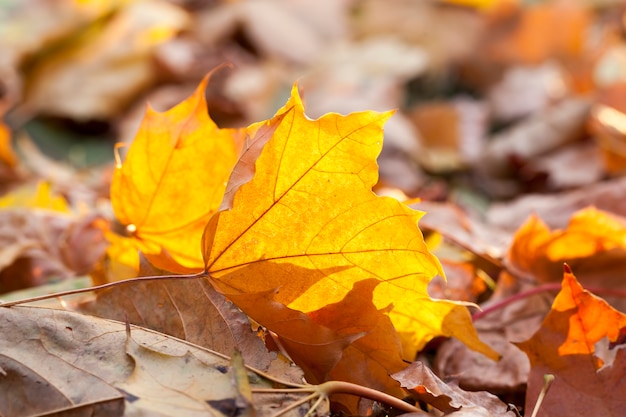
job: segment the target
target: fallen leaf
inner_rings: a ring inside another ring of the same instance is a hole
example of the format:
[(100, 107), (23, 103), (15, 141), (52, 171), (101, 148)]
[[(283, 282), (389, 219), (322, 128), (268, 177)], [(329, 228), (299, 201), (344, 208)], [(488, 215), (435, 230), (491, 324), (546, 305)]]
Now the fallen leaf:
[(544, 417), (566, 415), (595, 415), (616, 416), (621, 415), (626, 407), (626, 400), (622, 394), (626, 391), (626, 381), (623, 376), (626, 368), (626, 350), (623, 345), (614, 346), (615, 356), (612, 362), (606, 362), (596, 355), (596, 344), (605, 337), (611, 342), (616, 342), (626, 326), (626, 316), (614, 309), (603, 300), (583, 289), (566, 265), (561, 291), (557, 296), (548, 315), (544, 320), (542, 326), (530, 340), (517, 344), (527, 355), (531, 364), (526, 401), (526, 409), (531, 410), (543, 385), (543, 375), (552, 374), (555, 378), (540, 408), (538, 416)]
[(417, 3), (410, 0), (398, 0), (392, 8), (385, 0), (364, 0), (359, 6), (359, 13), (353, 13), (351, 22), (353, 34), (357, 39), (368, 38), (390, 38), (399, 39), (411, 45), (418, 45), (425, 51), (429, 61), (429, 67), (435, 71), (442, 70), (469, 57), (475, 59), (477, 47), (485, 28), (484, 16), (470, 8), (462, 7), (446, 7), (439, 2), (423, 2)]
[(565, 228), (574, 213), (589, 206), (593, 206), (601, 210), (626, 217), (626, 200), (622, 197), (626, 191), (626, 178), (618, 178), (600, 182), (574, 190), (547, 195), (543, 194), (529, 194), (521, 196), (509, 202), (501, 202), (492, 204), (487, 211), (486, 218), (489, 225), (512, 234), (534, 213), (551, 228)]
[(436, 374), (446, 381), (455, 381), (462, 389), (470, 391), (487, 391), (497, 395), (504, 400), (521, 404), (523, 400), (529, 371), (528, 361), (524, 353), (514, 346), (505, 334), (496, 328), (487, 330), (483, 330), (479, 328), (478, 333), (482, 340), (489, 344), (501, 354), (501, 359), (497, 362), (487, 360), (454, 339), (449, 339), (438, 347), (432, 368)]
[(442, 203), (431, 201), (421, 201), (410, 205), (414, 209), (426, 212), (425, 216), (420, 221), (420, 225), (423, 230), (436, 232), (451, 243), (461, 247), (493, 264), (498, 265), (500, 260), (503, 256), (511, 238), (509, 234), (479, 219), (470, 212), (451, 202)]
[(455, 385), (447, 384), (436, 376), (432, 371), (421, 362), (413, 362), (409, 367), (391, 376), (398, 380), (404, 388), (408, 389), (416, 400), (422, 401), (447, 414), (468, 409), (480, 410), (480, 415), (507, 416), (514, 416), (513, 412), (509, 411), (508, 407), (494, 395), (487, 392), (470, 392), (464, 391)]
[(69, 205), (65, 198), (54, 191), (51, 183), (46, 181), (40, 181), (35, 185), (31, 184), (27, 184), (5, 195), (0, 198), (0, 208), (13, 208), (17, 207), (48, 210), (54, 212), (63, 213), (67, 214), (71, 212)]
[[(580, 211), (573, 215), (567, 227), (563, 229), (550, 230), (538, 217), (532, 216), (516, 233), (506, 258), (509, 270), (515, 275), (525, 277), (543, 283), (556, 281), (563, 263), (567, 263), (577, 271), (582, 282), (586, 285), (610, 289), (624, 289), (624, 284), (621, 277), (626, 268), (624, 257), (626, 250), (626, 219), (591, 207)], [(611, 302), (616, 301), (615, 307), (625, 308), (624, 300), (619, 297), (611, 297)]]
[(591, 106), (590, 100), (581, 98), (577, 99), (569, 98), (558, 103), (533, 116), (525, 121), (497, 134), (490, 140), (480, 161), (481, 167), (491, 176), (501, 177), (516, 174), (516, 164), (521, 165), (535, 157), (579, 140), (585, 136), (584, 123)]
[[(32, 55), (28, 61), (19, 63), (25, 68), (25, 106), (32, 111), (81, 120), (107, 120), (118, 114), (141, 92), (154, 83), (157, 74), (151, 61), (156, 47), (189, 25), (190, 17), (182, 8), (163, 1), (149, 1), (149, 13), (144, 2), (129, 2), (117, 1), (112, 5), (101, 7), (99, 13), (84, 13), (74, 2), (66, 5), (65, 9), (76, 10), (73, 14), (81, 17), (69, 17), (70, 21), (84, 20), (81, 25), (66, 33), (66, 29), (55, 28), (67, 37), (58, 36), (52, 45), (42, 45), (43, 49)], [(99, 8), (91, 2), (92, 9)], [(88, 14), (92, 19), (84, 19)], [(58, 8), (51, 12), (58, 13)]]
[[(444, 300), (433, 301), (427, 295), (427, 284), (433, 276), (441, 272), (440, 264), (427, 248), (417, 224), (420, 214), (394, 199), (376, 196), (371, 190), (377, 179), (376, 157), (382, 146), (382, 125), (391, 113), (362, 112), (346, 116), (329, 114), (316, 120), (307, 119), (295, 85), (290, 100), (267, 125), (275, 129), (256, 161), (254, 177), (236, 190), (231, 209), (216, 213), (207, 225), (203, 240), (203, 252), (207, 272), (223, 293), (257, 293), (280, 288), (275, 300), (293, 309), (310, 312), (342, 300), (356, 282), (373, 277), (380, 281), (374, 292), (373, 303), (379, 310), (393, 303), (394, 309), (388, 314), (403, 339), (404, 356), (411, 357), (434, 336), (445, 335), (458, 337), (474, 348), (494, 358), (497, 354), (475, 337), (466, 307)], [(247, 311), (253, 319), (262, 312)]]
[[(123, 416), (124, 396), (108, 382), (100, 378), (103, 374), (115, 372), (115, 360), (120, 365), (117, 369), (122, 369), (127, 363), (122, 351), (121, 357), (111, 350), (94, 351), (84, 333), (79, 335), (80, 340), (74, 338), (74, 331), (84, 330), (89, 332), (89, 327), (80, 327), (88, 323), (70, 319), (64, 322), (61, 317), (66, 313), (44, 310), (23, 308), (9, 309), (2, 308), (0, 312), (2, 316), (0, 347), (0, 367), (2, 374), (0, 381), (0, 414), (8, 416), (29, 416), (42, 413), (60, 412), (80, 409), (88, 410), (95, 415)], [(63, 341), (78, 346), (82, 345), (85, 357), (77, 357), (76, 353), (63, 346)]]
[(26, 186), (4, 196), (0, 200), (0, 293), (41, 285), (53, 279), (65, 279), (88, 273), (103, 254), (107, 245), (104, 236), (106, 222), (100, 215), (94, 214), (79, 216), (72, 213), (63, 197), (52, 192), (50, 184), (41, 183), (36, 187)]
[(478, 274), (476, 267), (472, 264), (471, 260), (458, 261), (447, 259), (440, 257), (446, 276), (445, 280), (440, 276), (435, 277), (429, 284), (428, 291), (433, 298), (446, 299), (469, 302), (476, 302), (479, 296), (484, 293), (487, 289), (485, 282)]
[(590, 185), (595, 185), (605, 177), (605, 170), (602, 160), (601, 152), (597, 145), (591, 142), (584, 141), (561, 148), (544, 155), (535, 158), (528, 162), (520, 171), (520, 177), (532, 179), (537, 178), (545, 178), (545, 186), (545, 191), (554, 191), (562, 189), (572, 189)]
[[(239, 390), (234, 384), (233, 368), (228, 357), (163, 334), (118, 322), (60, 310), (19, 306), (10, 308), (0, 308), (0, 361), (4, 376), (0, 378), (0, 411), (2, 415), (19, 416), (30, 416), (36, 413), (48, 414), (81, 410), (88, 410), (94, 415), (118, 416), (145, 415), (194, 417), (210, 415), (227, 416), (236, 409)], [(255, 403), (257, 415), (268, 416), (276, 412), (275, 405), (265, 403), (261, 400)], [(271, 384), (266, 380), (248, 373), (252, 388), (271, 388)], [(305, 412), (305, 405), (297, 408), (297, 412)]]
[(69, 304), (78, 311), (113, 320), (123, 321), (175, 337), (229, 356), (237, 349), (241, 352), (246, 363), (260, 370), (267, 370), (276, 355), (268, 353), (262, 341), (253, 330), (246, 315), (223, 296), (215, 291), (203, 277), (187, 278), (174, 277), (167, 279), (160, 278), (152, 280), (132, 280), (120, 283), (109, 289), (97, 291), (95, 300)]
[[(173, 416), (183, 415), (200, 417), (208, 414), (221, 416), (242, 415), (252, 412), (249, 403), (240, 408), (237, 401), (239, 394), (233, 383), (234, 377), (232, 369), (224, 364), (224, 358), (216, 357), (217, 361), (207, 363), (205, 358), (200, 358), (188, 351), (182, 354), (158, 350), (136, 343), (131, 332), (126, 340), (126, 352), (133, 361), (135, 366), (126, 380), (116, 386), (127, 397), (127, 413), (153, 412), (158, 415)], [(177, 372), (163, 372), (168, 369)]]
[(117, 218), (134, 237), (138, 247), (152, 263), (159, 268), (177, 272), (197, 271), (203, 267), (202, 254), (198, 244), (207, 221), (218, 208), (224, 193), (226, 182), (237, 157), (236, 130), (218, 129), (208, 114), (204, 93), (208, 80), (208, 75), (200, 84), (194, 94), (186, 100), (165, 113), (159, 113), (149, 108), (124, 163), (116, 169), (111, 187), (111, 200)]

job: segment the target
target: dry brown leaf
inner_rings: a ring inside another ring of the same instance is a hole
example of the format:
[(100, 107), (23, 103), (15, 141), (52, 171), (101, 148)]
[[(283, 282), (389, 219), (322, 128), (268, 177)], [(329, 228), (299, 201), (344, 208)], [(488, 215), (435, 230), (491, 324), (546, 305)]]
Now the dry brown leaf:
[(0, 242), (2, 243), (0, 251), (0, 293), (40, 285), (51, 279), (64, 279), (88, 273), (102, 255), (106, 247), (104, 236), (105, 222), (100, 216), (92, 215), (82, 218), (73, 218), (67, 214), (15, 208), (0, 210)]
[(74, 307), (82, 312), (109, 319), (123, 321), (175, 337), (230, 356), (236, 348), (241, 352), (246, 363), (261, 370), (268, 369), (272, 361), (276, 359), (276, 355), (268, 353), (263, 343), (252, 329), (247, 316), (215, 290), (203, 277), (189, 278), (175, 278), (166, 279), (142, 280), (124, 282), (110, 289), (97, 292), (94, 300), (82, 303)]
[(436, 374), (446, 381), (455, 380), (461, 388), (472, 391), (486, 391), (511, 398), (523, 395), (530, 367), (527, 359), (523, 353), (511, 343), (504, 332), (499, 332), (497, 328), (493, 327), (483, 330), (477, 322), (478, 331), (481, 338), (501, 354), (501, 358), (498, 362), (488, 361), (476, 354), (454, 339), (446, 340), (437, 350), (435, 360), (432, 367)]
[(591, 104), (588, 99), (578, 98), (580, 99), (570, 98), (561, 102), (499, 134), (492, 138), (485, 150), (480, 165), (489, 175), (499, 177), (513, 174), (516, 164), (521, 165), (533, 158), (565, 145), (575, 142), (583, 137), (586, 118)]
[(533, 179), (542, 178), (545, 184), (539, 184), (542, 191), (556, 191), (564, 189), (572, 189), (595, 184), (602, 180), (606, 174), (600, 150), (596, 144), (588, 141), (584, 141), (558, 149), (547, 154), (531, 159), (521, 170), (519, 174), (523, 179), (527, 178), (532, 181)]
[[(28, 307), (0, 308), (0, 360), (2, 368), (12, 378), (0, 378), (0, 414), (10, 416), (30, 416), (36, 413), (47, 413), (85, 409), (97, 416), (173, 416), (190, 417), (211, 415), (227, 416), (237, 409), (239, 390), (234, 384), (233, 370), (229, 358), (163, 334), (133, 326), (128, 335), (125, 324), (66, 311)], [(275, 413), (275, 407), (255, 401), (257, 415), (264, 416)], [(257, 388), (269, 388), (270, 384), (260, 378), (252, 378), (251, 385)]]
[(430, 405), (445, 413), (452, 413), (456, 411), (462, 411), (467, 408), (474, 409), (475, 412), (480, 409), (481, 415), (506, 416), (514, 416), (513, 412), (509, 410), (507, 406), (494, 395), (487, 392), (467, 392), (452, 384), (447, 384), (436, 376), (432, 371), (421, 362), (413, 362), (409, 367), (391, 376), (400, 382), (403, 387), (409, 389), (413, 397)]
[(594, 206), (601, 210), (622, 216), (626, 216), (626, 201), (623, 197), (626, 192), (626, 178), (618, 178), (612, 180), (596, 183), (576, 190), (548, 195), (532, 194), (522, 196), (510, 202), (502, 202), (491, 205), (486, 214), (486, 219), (490, 225), (494, 226), (512, 235), (534, 212), (549, 228), (565, 228), (574, 213), (588, 206)]
[(484, 103), (464, 97), (459, 97), (443, 102), (436, 102), (419, 105), (410, 112), (410, 117), (419, 133), (422, 149), (417, 159), (425, 169), (436, 172), (460, 170), (467, 167), (479, 158), (485, 145), (489, 110)]
[[(440, 276), (436, 276), (429, 284), (428, 291), (431, 297), (438, 299), (447, 299), (474, 303), (482, 293), (486, 291), (487, 287), (484, 280), (477, 275), (477, 271), (475, 266), (470, 260), (461, 261), (446, 259), (444, 255), (440, 257), (445, 274), (445, 280)], [(437, 249), (434, 253), (437, 254)]]
[(429, 201), (422, 201), (411, 205), (411, 207), (425, 212), (425, 216), (420, 221), (420, 226), (425, 230), (434, 231), (442, 235), (445, 239), (494, 264), (498, 264), (500, 259), (504, 256), (507, 247), (511, 238), (510, 233), (504, 233), (498, 228), (477, 219), (473, 214), (453, 203), (441, 203)]
[(517, 65), (508, 68), (504, 73), (501, 80), (489, 87), (487, 93), (493, 116), (497, 121), (513, 121), (544, 110), (549, 107), (552, 102), (564, 98), (567, 93), (563, 71), (555, 62), (547, 62), (540, 65), (527, 66)]
[[(3, 374), (0, 380), (0, 414), (4, 416), (31, 416), (36, 414), (82, 412), (98, 415), (124, 416), (124, 395), (111, 384), (111, 376), (130, 365), (122, 350), (120, 354), (106, 345), (99, 350), (89, 343), (88, 335), (92, 330), (88, 319), (74, 318), (62, 312), (20, 307), (11, 309), (1, 308), (0, 368)], [(82, 357), (67, 347), (82, 348)], [(124, 379), (124, 370), (117, 376)]]
[(625, 119), (626, 104), (623, 97), (626, 90), (626, 83), (620, 82), (609, 86), (600, 92), (595, 104), (593, 106), (589, 120), (590, 127), (595, 136), (603, 157), (603, 162), (607, 172), (612, 175), (619, 175), (624, 173), (624, 167), (626, 163), (626, 142), (623, 137), (626, 132)]
[(151, 59), (155, 46), (170, 38), (189, 23), (189, 17), (181, 8), (166, 2), (152, 0), (148, 8), (140, 2), (120, 2), (99, 16), (99, 20), (90, 21), (91, 30), (69, 34), (67, 42), (57, 53), (46, 54), (44, 49), (39, 57), (30, 62), (30, 72), (26, 74), (25, 105), (28, 110), (83, 120), (97, 119), (106, 120), (116, 115), (144, 89), (153, 83), (156, 75)]
[(393, 37), (401, 39), (409, 44), (417, 45), (425, 49), (430, 60), (430, 67), (436, 70), (441, 69), (452, 63), (474, 55), (485, 26), (484, 17), (469, 8), (455, 7), (443, 7), (437, 2), (416, 2), (409, 0), (394, 1), (394, 7), (389, 7), (389, 2), (382, 0), (368, 0), (359, 2), (358, 12), (352, 15), (352, 24), (354, 36), (358, 38), (379, 37)]

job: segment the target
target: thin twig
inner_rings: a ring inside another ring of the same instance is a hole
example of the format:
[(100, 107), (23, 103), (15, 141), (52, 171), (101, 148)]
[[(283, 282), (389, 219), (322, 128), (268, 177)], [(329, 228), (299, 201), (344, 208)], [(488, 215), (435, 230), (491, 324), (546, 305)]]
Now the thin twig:
[[(472, 317), (473, 321), (476, 321), (493, 312), (502, 309), (508, 305), (540, 293), (547, 292), (561, 291), (561, 283), (548, 283), (516, 294), (510, 297), (504, 299), (482, 310), (475, 313)], [(621, 290), (597, 287), (586, 287), (584, 289), (594, 294), (606, 296), (608, 295), (617, 297), (626, 298), (626, 291)]]

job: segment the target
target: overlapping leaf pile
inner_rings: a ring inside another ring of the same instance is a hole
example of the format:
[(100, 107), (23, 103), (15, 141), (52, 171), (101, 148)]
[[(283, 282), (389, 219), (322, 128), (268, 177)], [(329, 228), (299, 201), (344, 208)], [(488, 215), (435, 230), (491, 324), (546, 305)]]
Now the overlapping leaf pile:
[[(421, 214), (394, 199), (376, 196), (371, 190), (377, 181), (377, 158), (382, 146), (382, 126), (392, 113), (363, 112), (346, 116), (331, 113), (317, 120), (307, 119), (296, 85), (289, 100), (273, 118), (241, 130), (218, 129), (208, 117), (203, 96), (206, 78), (191, 98), (162, 115), (149, 111), (123, 164), (116, 171), (112, 186), (112, 200), (116, 215), (131, 233), (132, 247), (140, 250), (154, 266), (171, 271), (196, 271), (201, 265), (211, 282), (256, 321), (278, 336), (288, 353), (306, 370), (310, 381), (341, 379), (396, 392), (397, 384), (387, 376), (403, 368), (402, 356), (411, 359), (433, 336), (455, 336), (471, 347), (495, 359), (498, 355), (475, 336), (466, 306), (455, 302), (429, 298), (426, 285), (437, 274), (443, 275), (439, 262), (428, 250), (417, 224)], [(243, 148), (240, 158), (234, 163), (236, 148)], [(237, 145), (242, 134), (246, 137), (244, 146)]]
[[(626, 216), (624, 71), (623, 6), (618, 2), (554, 0), (535, 2), (476, 0), (389, 1), (219, 1), (215, 2), (30, 0), (1, 15), (0, 102), (0, 150), (0, 415), (65, 415), (83, 411), (117, 416), (282, 415), (327, 414), (323, 401), (332, 393), (334, 412), (379, 417), (401, 410), (417, 415), (489, 416), (622, 415), (624, 408), (625, 318), (626, 304)], [(57, 121), (83, 141), (83, 128), (130, 142), (147, 97), (153, 108), (170, 108), (213, 66), (227, 58), (235, 69), (210, 83), (206, 77), (191, 97), (163, 114), (148, 108), (132, 147), (122, 150), (115, 167), (78, 172), (41, 154), (24, 136), (23, 122), (33, 140), (60, 138), (43, 150), (83, 166), (82, 153), (62, 145), (66, 132), (46, 138)], [(295, 78), (307, 93), (307, 114), (398, 108), (396, 114), (369, 112), (307, 118), (297, 87), (274, 117), (267, 116)], [(424, 199), (410, 208), (380, 194)], [(15, 306), (33, 301), (33, 292), (49, 294), (35, 299), (49, 308)], [(542, 382), (547, 373), (555, 378), (546, 396)], [(242, 357), (250, 372), (224, 356)], [(381, 411), (370, 399), (398, 409)], [(221, 129), (216, 126), (241, 126), (267, 118), (246, 128)], [(419, 408), (398, 400), (410, 394)], [(383, 125), (386, 139), (378, 175)], [(6, 292), (36, 286), (27, 293)]]

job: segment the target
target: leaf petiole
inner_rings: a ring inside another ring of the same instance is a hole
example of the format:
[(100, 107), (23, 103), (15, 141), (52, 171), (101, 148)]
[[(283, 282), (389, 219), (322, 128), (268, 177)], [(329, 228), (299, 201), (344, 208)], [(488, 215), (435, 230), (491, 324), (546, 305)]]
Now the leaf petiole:
[(278, 417), (288, 411), (315, 398), (318, 398), (311, 409), (317, 408), (321, 401), (327, 401), (332, 394), (344, 394), (353, 395), (379, 402), (408, 413), (417, 413), (420, 415), (428, 416), (422, 410), (400, 399), (377, 390), (348, 382), (342, 381), (328, 381), (318, 385), (313, 385), (303, 386), (296, 388), (270, 389), (252, 389), (252, 393), (312, 393), (271, 417)]
[(95, 286), (88, 287), (42, 295), (8, 302), (0, 302), (0, 307), (9, 307), (56, 298), (106, 289), (131, 283), (141, 281), (151, 281), (171, 279), (173, 278), (180, 279), (193, 279), (207, 276), (207, 273), (204, 271), (196, 274), (180, 275), (169, 275), (149, 276), (137, 277), (103, 284)]

